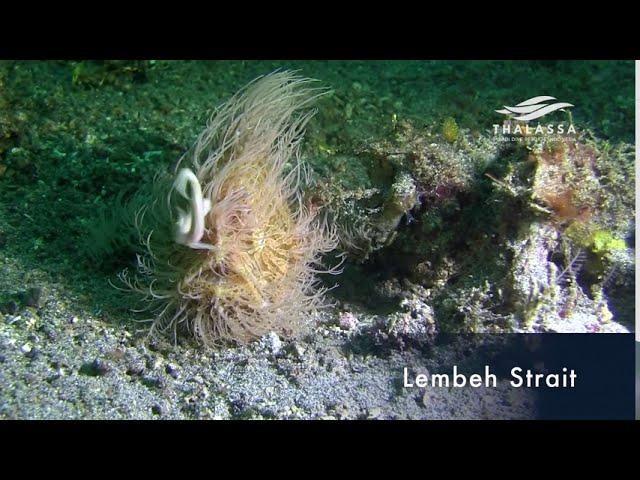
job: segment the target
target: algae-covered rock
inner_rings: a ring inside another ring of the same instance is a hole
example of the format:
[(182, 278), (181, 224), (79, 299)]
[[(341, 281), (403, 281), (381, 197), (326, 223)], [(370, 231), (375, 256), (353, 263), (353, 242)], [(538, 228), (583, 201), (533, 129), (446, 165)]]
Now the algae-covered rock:
[[(501, 332), (520, 331), (626, 331), (630, 326), (629, 289), (633, 284), (631, 239), (635, 215), (633, 152), (631, 145), (602, 141), (589, 134), (560, 136), (523, 136), (520, 142), (500, 143), (496, 137), (459, 129), (453, 143), (444, 129), (421, 127), (405, 122), (399, 124), (392, 138), (369, 143), (353, 156), (353, 162), (365, 167), (364, 184), (352, 190), (344, 183), (340, 194), (324, 198), (343, 226), (344, 247), (355, 262), (361, 263), (360, 273), (373, 272), (381, 279), (395, 278), (428, 288), (429, 298), (422, 298), (433, 310), (439, 331)], [(611, 294), (627, 298), (622, 302), (611, 299)]]

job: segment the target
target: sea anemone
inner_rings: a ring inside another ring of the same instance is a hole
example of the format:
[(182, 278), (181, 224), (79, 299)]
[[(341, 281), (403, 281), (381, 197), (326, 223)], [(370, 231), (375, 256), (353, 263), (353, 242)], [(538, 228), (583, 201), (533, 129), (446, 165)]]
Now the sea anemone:
[(183, 327), (202, 344), (210, 345), (228, 341), (245, 343), (272, 331), (289, 338), (306, 325), (312, 311), (327, 304), (323, 299), (327, 287), (319, 287), (318, 273), (338, 273), (338, 268), (324, 268), (321, 263), (322, 256), (336, 247), (337, 235), (314, 205), (303, 201), (302, 188), (310, 179), (309, 172), (298, 156), (304, 128), (315, 112), (307, 107), (325, 90), (309, 86), (312, 81), (285, 70), (260, 77), (245, 87), (215, 111), (193, 147), (178, 162), (172, 174), (162, 174), (153, 182), (153, 192), (138, 197), (144, 200), (134, 219), (143, 247), (138, 255), (137, 273), (132, 278), (126, 270), (119, 276), (129, 288), (144, 295), (144, 308), (154, 312), (152, 332), (172, 331), (174, 336)]

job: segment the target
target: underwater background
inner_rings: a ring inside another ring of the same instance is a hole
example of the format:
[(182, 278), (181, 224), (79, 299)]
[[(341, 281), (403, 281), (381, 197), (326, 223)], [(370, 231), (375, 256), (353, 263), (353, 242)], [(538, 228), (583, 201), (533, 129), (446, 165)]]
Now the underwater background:
[[(635, 298), (634, 62), (626, 61), (16, 61), (0, 61), (0, 418), (527, 418), (535, 416), (535, 397), (524, 394), (514, 399), (508, 389), (420, 392), (420, 397), (397, 386), (404, 364), (434, 372), (453, 362), (478, 340), (464, 340), (462, 334), (529, 332), (629, 332), (634, 330)], [(328, 295), (337, 305), (313, 316), (309, 333), (298, 339), (269, 334), (250, 345), (205, 350), (181, 336), (176, 347), (161, 340), (146, 341), (146, 324), (138, 324), (127, 298), (108, 282), (137, 259), (124, 240), (129, 235), (111, 214), (160, 171), (171, 168), (193, 143), (214, 108), (254, 78), (278, 69), (296, 70), (331, 91), (316, 103), (317, 115), (308, 123), (301, 158), (311, 166), (315, 177), (306, 194), (325, 209), (340, 230), (342, 242), (335, 254), (346, 253), (343, 275), (325, 279), (328, 286), (339, 283)], [(542, 94), (573, 104), (569, 112), (555, 112), (549, 121), (575, 124), (578, 134), (559, 140), (536, 136), (517, 142), (500, 142), (492, 127), (505, 119), (495, 111)], [(440, 342), (441, 334), (461, 334), (458, 341)]]

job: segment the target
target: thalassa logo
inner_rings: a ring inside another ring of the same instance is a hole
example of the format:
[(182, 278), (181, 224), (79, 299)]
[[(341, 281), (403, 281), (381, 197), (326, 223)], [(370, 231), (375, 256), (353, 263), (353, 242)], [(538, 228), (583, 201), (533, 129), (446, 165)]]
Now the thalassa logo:
[(555, 111), (575, 106), (567, 102), (545, 103), (552, 100), (556, 100), (556, 98), (551, 96), (536, 96), (520, 103), (513, 107), (504, 106), (504, 108), (495, 112), (510, 116), (516, 120), (526, 121), (536, 119)]

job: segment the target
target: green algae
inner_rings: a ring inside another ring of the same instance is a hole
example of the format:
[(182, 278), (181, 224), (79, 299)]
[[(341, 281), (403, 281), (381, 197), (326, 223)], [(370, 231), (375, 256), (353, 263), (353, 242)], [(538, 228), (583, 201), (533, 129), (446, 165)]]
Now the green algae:
[[(551, 263), (561, 272), (580, 247), (592, 253), (575, 277), (582, 285), (561, 285), (561, 291), (582, 288), (588, 292), (604, 282), (611, 265), (633, 244), (628, 240), (635, 215), (633, 204), (633, 62), (416, 62), (304, 61), (128, 62), (0, 61), (0, 201), (8, 248), (27, 263), (38, 264), (81, 289), (94, 284), (88, 298), (106, 306), (113, 303), (106, 280), (131, 259), (127, 249), (115, 249), (111, 239), (123, 238), (122, 225), (113, 222), (119, 196), (129, 198), (149, 179), (175, 161), (189, 147), (212, 108), (251, 79), (279, 68), (296, 68), (333, 90), (318, 104), (318, 116), (309, 124), (303, 155), (315, 172), (307, 197), (325, 208), (344, 232), (343, 249), (350, 253), (350, 269), (360, 271), (354, 282), (374, 289), (376, 281), (387, 279), (420, 284), (430, 291), (428, 300), (444, 329), (510, 329), (520, 321), (535, 325), (545, 310), (538, 304), (559, 305), (549, 272), (541, 287), (522, 279), (535, 274), (513, 259), (531, 250), (519, 247), (541, 231)], [(540, 93), (541, 86), (558, 98), (573, 102), (572, 121), (588, 134), (579, 139), (580, 156), (566, 146), (530, 139), (518, 145), (499, 145), (492, 136), (492, 125), (500, 121), (494, 110)], [(572, 238), (571, 228), (587, 224), (596, 237), (581, 243)], [(550, 181), (549, 159), (559, 157), (564, 182)], [(559, 185), (572, 194), (555, 201), (546, 193)], [(628, 285), (631, 279), (619, 265), (614, 283)], [(541, 224), (554, 227), (536, 230)]]

